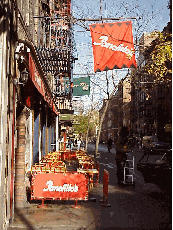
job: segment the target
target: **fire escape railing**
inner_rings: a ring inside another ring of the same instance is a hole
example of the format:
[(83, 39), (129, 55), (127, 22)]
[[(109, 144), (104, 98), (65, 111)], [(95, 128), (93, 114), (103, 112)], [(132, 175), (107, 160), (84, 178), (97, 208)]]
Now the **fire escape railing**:
[(71, 74), (72, 66), (74, 59), (72, 53), (72, 37), (73, 37), (71, 25), (70, 1), (55, 1), (54, 10), (51, 10), (50, 17), (35, 17), (38, 21), (38, 28), (37, 32), (38, 38), (38, 43), (37, 47), (35, 47), (42, 67), (45, 73), (46, 73), (47, 79), (50, 83), (52, 87), (53, 94), (57, 102), (58, 109), (67, 109), (72, 110), (72, 104), (71, 100), (72, 96), (72, 78)]
[(52, 9), (46, 2), (42, 2), (42, 13), (36, 16), (33, 16), (32, 22), (34, 23), (27, 25), (23, 19), (19, 10), (18, 12), (18, 16), (21, 26), (24, 31), (24, 35), (34, 46), (36, 53), (38, 59), (42, 68), (47, 81), (49, 85), (57, 105), (58, 109), (67, 109), (72, 110), (72, 73), (71, 73), (74, 60), (73, 55), (73, 36), (71, 18), (71, 4), (70, 0), (55, 0)]

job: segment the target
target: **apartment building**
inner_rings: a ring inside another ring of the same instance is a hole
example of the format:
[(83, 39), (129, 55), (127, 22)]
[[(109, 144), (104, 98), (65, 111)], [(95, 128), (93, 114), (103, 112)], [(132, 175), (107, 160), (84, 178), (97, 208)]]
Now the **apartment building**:
[[(156, 135), (160, 141), (170, 142), (171, 136), (170, 130), (167, 132), (165, 128), (167, 124), (171, 124), (172, 112), (171, 114), (172, 103), (171, 99), (172, 95), (171, 90), (172, 90), (172, 86), (170, 82), (165, 81), (157, 82), (154, 75), (148, 74), (143, 68), (150, 58), (151, 46), (152, 48), (154, 43), (157, 39), (158, 34), (156, 31), (151, 33), (144, 33), (139, 41), (139, 50), (138, 67), (133, 73), (131, 77), (132, 78), (131, 83), (131, 93), (132, 97), (131, 106), (131, 132), (135, 134), (143, 135)], [(165, 77), (165, 79), (169, 76)]]
[[(118, 114), (118, 105), (119, 99), (118, 101), (118, 96), (117, 94), (113, 96), (113, 97), (109, 102), (109, 104), (103, 121), (102, 126), (100, 137), (100, 142), (107, 142), (107, 141), (110, 137), (115, 141), (117, 140), (118, 136), (118, 129), (119, 125), (118, 120), (119, 115)], [(103, 105), (99, 112), (99, 113), (100, 118), (102, 114), (105, 106), (106, 100), (106, 98), (103, 103)]]
[(71, 7), (71, 1), (67, 0), (42, 0), (32, 0), (28, 1), (20, 0), (13, 1), (5, 0), (0, 2), (0, 17), (1, 21), (0, 28), (0, 91), (0, 115), (1, 119), (0, 126), (1, 139), (0, 150), (0, 201), (3, 208), (0, 217), (0, 229), (7, 229), (9, 222), (13, 220), (14, 216), (14, 208), (16, 209), (27, 206), (26, 186), (28, 181), (27, 174), (31, 169), (31, 166), (40, 159), (48, 152), (59, 148), (59, 134), (61, 130), (59, 122), (60, 113), (72, 113), (71, 99), (72, 91), (72, 75), (71, 73), (73, 60), (72, 53)]

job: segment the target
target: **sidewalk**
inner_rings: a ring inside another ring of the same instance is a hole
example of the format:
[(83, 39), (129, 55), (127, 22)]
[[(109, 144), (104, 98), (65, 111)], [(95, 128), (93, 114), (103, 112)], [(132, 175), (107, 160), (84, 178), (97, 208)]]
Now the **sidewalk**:
[[(37, 208), (38, 202), (32, 202), (27, 208), (20, 210), (15, 210), (15, 220), (10, 226), (9, 230), (20, 229), (28, 229), (35, 230), (39, 229), (54, 230), (80, 230), (84, 229), (89, 230), (95, 230), (108, 229), (112, 230), (127, 229), (140, 230), (147, 229), (171, 229), (171, 219), (172, 217), (170, 200), (166, 200), (165, 196), (158, 186), (151, 183), (145, 183), (141, 174), (141, 173), (135, 170), (134, 181), (135, 179), (135, 188), (132, 186), (123, 186), (117, 185), (116, 166), (114, 163), (115, 155), (114, 147), (109, 155), (106, 146), (99, 146), (99, 150), (101, 157), (96, 159), (100, 162), (100, 178), (98, 187), (94, 187), (91, 193), (91, 198), (96, 198), (96, 202), (86, 201), (88, 202), (78, 202), (77, 208), (71, 207), (76, 203), (73, 201), (50, 201), (44, 202), (49, 206), (46, 208)], [(103, 207), (99, 201), (102, 199), (103, 189), (103, 170), (105, 169), (109, 171), (108, 201), (111, 205), (111, 207)], [(139, 160), (143, 153), (137, 149), (134, 148), (132, 153), (134, 154), (136, 163)], [(94, 148), (91, 144), (89, 148), (92, 155), (91, 147)]]
[[(8, 229), (12, 229), (14, 230), (21, 229), (23, 230), (28, 229), (32, 230), (43, 229), (50, 230), (48, 229), (55, 230), (75, 230), (84, 229), (84, 227), (88, 227), (94, 220), (94, 217), (91, 211), (84, 202), (79, 202), (78, 207), (80, 206), (80, 208), (73, 208), (74, 202), (61, 202), (63, 201), (56, 202), (52, 202), (48, 201), (50, 202), (44, 202), (47, 204), (47, 208), (37, 208), (38, 203), (34, 203), (30, 204), (27, 208), (23, 209), (19, 209), (15, 210), (15, 219)], [(92, 227), (90, 228), (86, 228), (89, 229), (95, 229)]]

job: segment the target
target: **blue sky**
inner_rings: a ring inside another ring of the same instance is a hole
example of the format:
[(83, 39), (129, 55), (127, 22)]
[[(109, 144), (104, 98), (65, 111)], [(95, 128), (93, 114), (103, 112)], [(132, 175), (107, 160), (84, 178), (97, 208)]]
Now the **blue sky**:
[(144, 0), (138, 0), (140, 6), (144, 6), (152, 8), (151, 7), (152, 2), (154, 5), (153, 10), (154, 12), (158, 12), (158, 13), (160, 16), (160, 21), (158, 21), (158, 23), (161, 31), (162, 29), (163, 31), (163, 28), (168, 24), (166, 23), (170, 20), (170, 16), (169, 14), (170, 12), (168, 8), (167, 9), (168, 1), (166, 0), (158, 0), (156, 1), (152, 0), (148, 0), (142, 1)]

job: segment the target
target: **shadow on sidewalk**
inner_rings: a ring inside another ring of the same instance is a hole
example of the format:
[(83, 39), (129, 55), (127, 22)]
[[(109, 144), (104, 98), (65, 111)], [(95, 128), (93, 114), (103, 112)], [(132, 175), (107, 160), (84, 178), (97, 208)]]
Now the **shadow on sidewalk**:
[[(26, 228), (30, 230), (35, 230), (35, 229), (31, 223), (32, 222), (29, 222), (23, 214), (23, 213), (22, 209), (16, 208), (14, 208), (15, 216), (15, 217), (14, 221), (10, 224), (9, 229), (16, 227), (15, 228), (19, 227), (15, 225), (25, 225), (25, 229)], [(17, 222), (20, 221), (20, 224)], [(17, 221), (15, 220), (18, 219)]]

